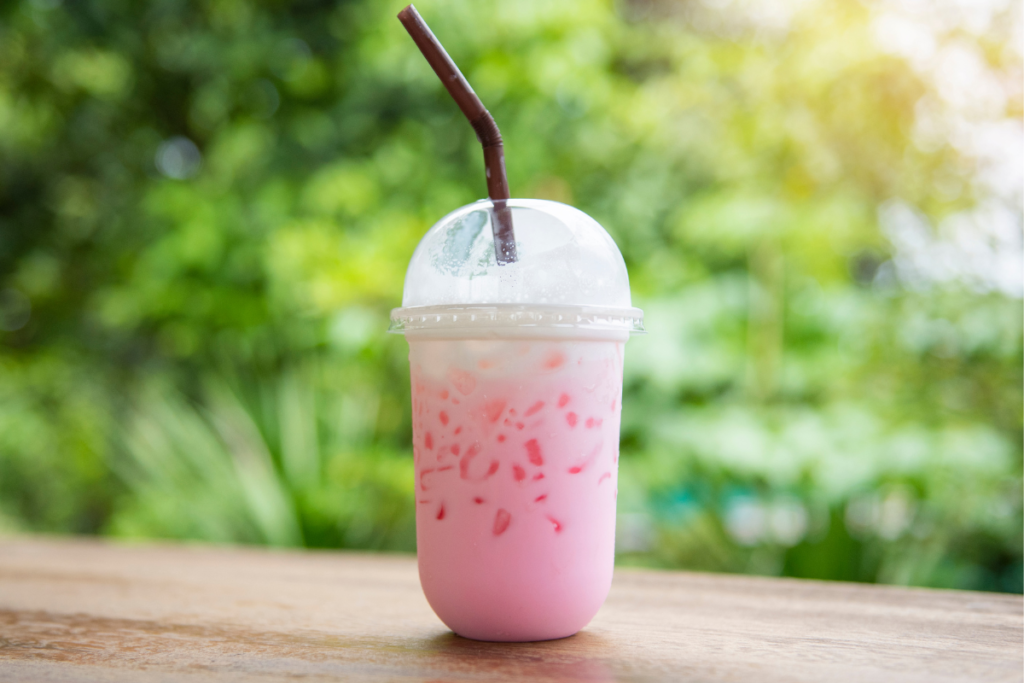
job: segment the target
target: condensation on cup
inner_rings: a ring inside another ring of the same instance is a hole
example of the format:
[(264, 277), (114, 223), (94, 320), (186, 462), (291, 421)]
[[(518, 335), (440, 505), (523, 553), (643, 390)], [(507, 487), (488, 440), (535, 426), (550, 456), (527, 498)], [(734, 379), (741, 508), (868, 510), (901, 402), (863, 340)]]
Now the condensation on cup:
[(410, 350), (418, 560), (421, 585), (432, 608), (446, 625), (463, 637), (491, 641), (537, 641), (571, 636), (591, 621), (609, 593), (613, 569), (624, 344), (632, 333), (643, 333), (642, 311), (632, 307), (625, 263), (613, 240), (596, 221), (573, 207), (551, 201), (511, 199), (507, 203), (512, 212), (519, 261), (501, 266), (496, 263), (491, 225), (494, 204), (486, 199), (455, 210), (432, 227), (417, 247), (406, 275), (402, 308), (391, 311), (391, 331), (405, 334)]

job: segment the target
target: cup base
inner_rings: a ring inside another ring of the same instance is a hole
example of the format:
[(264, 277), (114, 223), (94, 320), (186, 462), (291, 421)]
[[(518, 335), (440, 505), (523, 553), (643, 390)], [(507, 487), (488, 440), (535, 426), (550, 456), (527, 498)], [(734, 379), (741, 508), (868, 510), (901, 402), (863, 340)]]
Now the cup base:
[(479, 642), (508, 643), (519, 643), (542, 642), (565, 639), (576, 635), (580, 631), (577, 630), (567, 634), (550, 636), (546, 635), (536, 637), (522, 636), (518, 637), (514, 636), (506, 636), (499, 634), (487, 633), (471, 634), (460, 633), (453, 631), (452, 633), (459, 637)]

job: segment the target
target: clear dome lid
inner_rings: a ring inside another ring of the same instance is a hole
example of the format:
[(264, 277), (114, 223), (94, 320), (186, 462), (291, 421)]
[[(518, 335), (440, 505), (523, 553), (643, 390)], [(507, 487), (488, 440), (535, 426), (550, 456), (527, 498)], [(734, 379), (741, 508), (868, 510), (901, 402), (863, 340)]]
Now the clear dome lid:
[(500, 266), (496, 259), (492, 226), (494, 204), (486, 198), (452, 212), (436, 223), (421, 240), (410, 262), (404, 284), (403, 307), (391, 311), (391, 332), (408, 332), (501, 328), (504, 335), (514, 328), (541, 328), (642, 332), (642, 311), (632, 307), (627, 270), (619, 249), (604, 228), (588, 215), (568, 205), (552, 201), (532, 199), (510, 199), (505, 203), (511, 210), (518, 259)]

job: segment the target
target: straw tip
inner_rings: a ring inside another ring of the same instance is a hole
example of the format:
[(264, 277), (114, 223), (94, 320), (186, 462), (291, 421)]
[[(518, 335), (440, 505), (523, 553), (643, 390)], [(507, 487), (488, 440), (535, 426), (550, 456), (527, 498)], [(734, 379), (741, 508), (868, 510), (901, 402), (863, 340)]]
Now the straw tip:
[(413, 4), (409, 4), (398, 13), (397, 18), (402, 19), (410, 15), (415, 15), (417, 12)]

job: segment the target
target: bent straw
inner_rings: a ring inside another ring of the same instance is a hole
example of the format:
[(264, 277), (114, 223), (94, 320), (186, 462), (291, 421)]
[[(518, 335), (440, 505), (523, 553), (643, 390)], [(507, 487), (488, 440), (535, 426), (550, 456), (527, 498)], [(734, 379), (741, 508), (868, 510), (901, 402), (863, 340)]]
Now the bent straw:
[(483, 148), (488, 190), (488, 194), (494, 205), (494, 219), (492, 226), (497, 263), (501, 265), (515, 262), (517, 258), (511, 211), (505, 203), (510, 197), (505, 168), (503, 144), (500, 132), (491, 114), (486, 110), (468, 82), (413, 5), (409, 4), (397, 16), (472, 126)]

